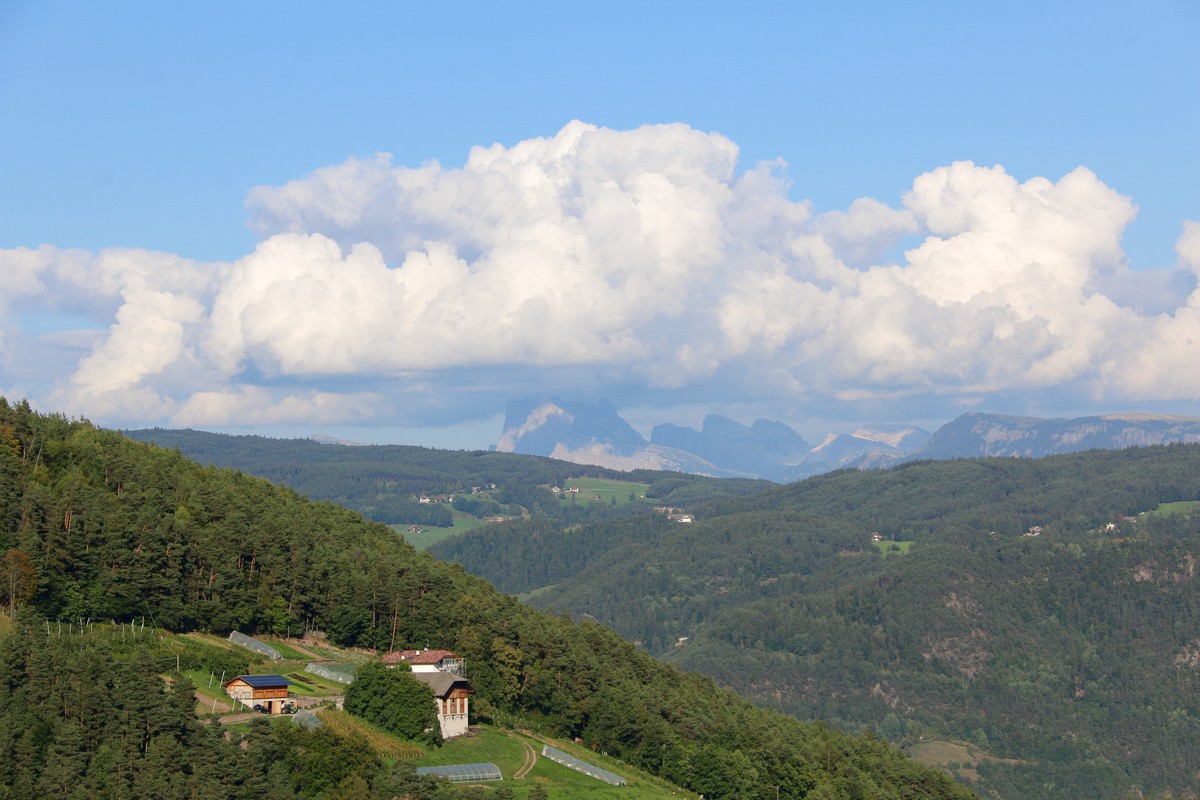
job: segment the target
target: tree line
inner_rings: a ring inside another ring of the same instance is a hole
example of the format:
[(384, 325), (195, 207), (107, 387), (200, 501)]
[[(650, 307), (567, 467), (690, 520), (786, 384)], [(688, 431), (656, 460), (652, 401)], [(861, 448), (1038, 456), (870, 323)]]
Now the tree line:
[[(709, 680), (660, 664), (607, 628), (537, 612), (460, 569), (415, 551), (389, 529), (329, 502), (316, 502), (243, 473), (198, 465), (175, 451), (154, 448), (61, 416), (34, 414), (26, 403), (0, 403), (0, 551), (16, 549), (28, 556), (36, 573), (36, 589), (23, 610), (53, 620), (151, 618), (158, 627), (179, 631), (275, 630), (281, 623), (322, 628), (350, 619), (357, 644), (382, 648), (445, 646), (468, 659), (480, 718), (576, 738), (710, 798), (824, 797), (965, 798), (971, 793), (938, 772), (921, 766), (872, 735), (855, 737), (755, 707)], [(8, 637), (17, 652), (35, 653), (33, 626)], [(29, 668), (5, 672), (14, 692), (28, 680)], [(195, 746), (189, 730), (167, 732), (185, 752)], [(370, 787), (379, 775), (367, 764), (354, 773)], [(143, 757), (159, 751), (153, 730)], [(27, 751), (12, 750), (20, 764), (31, 764)], [(33, 701), (26, 699), (4, 706), (11, 711)], [(43, 776), (27, 775), (22, 786)]]
[[(920, 462), (885, 471), (846, 471), (696, 507), (697, 523), (682, 526), (651, 516), (568, 531), (513, 526), (501, 536), (468, 535), (441, 543), (434, 551), (513, 592), (545, 587), (530, 603), (598, 619), (672, 663), (703, 672), (770, 707), (908, 745), (939, 738), (970, 744), (995, 758), (980, 767), (986, 787), (1006, 798), (1121, 798), (1131, 791), (1183, 795), (1199, 791), (1200, 718), (1190, 703), (1200, 678), (1200, 612), (1193, 565), (1200, 554), (1200, 514), (1141, 515), (1165, 502), (1200, 500), (1200, 446), (1173, 445), (1117, 451), (1093, 451), (1038, 460), (1000, 459)], [(872, 536), (909, 543), (908, 555), (884, 558)]]

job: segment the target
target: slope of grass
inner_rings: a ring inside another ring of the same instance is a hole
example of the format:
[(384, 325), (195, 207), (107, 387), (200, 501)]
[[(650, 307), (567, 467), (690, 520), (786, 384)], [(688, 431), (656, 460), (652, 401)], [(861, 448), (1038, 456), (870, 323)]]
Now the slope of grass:
[(650, 484), (599, 478), (579, 477), (565, 481), (564, 490), (574, 487), (579, 489), (579, 500), (594, 501), (593, 497), (597, 495), (602, 503), (612, 503), (612, 498), (616, 498), (616, 505), (623, 505), (630, 502), (630, 494), (634, 496), (634, 502), (644, 502), (644, 495)]
[(913, 543), (910, 541), (879, 541), (873, 543), (880, 551), (883, 557), (886, 558), (890, 555), (907, 555)]
[[(432, 766), (490, 762), (496, 764), (504, 778), (503, 785), (514, 789), (518, 798), (524, 797), (531, 786), (539, 784), (546, 788), (550, 800), (608, 800), (665, 800), (669, 798), (696, 798), (694, 794), (635, 769), (624, 763), (569, 742), (537, 738), (522, 732), (481, 726), (475, 734), (447, 742), (440, 748), (429, 748), (418, 766)], [(624, 777), (628, 783), (624, 786), (612, 786), (541, 757), (542, 746), (547, 743), (587, 762)], [(537, 757), (530, 770), (520, 778), (513, 777), (531, 766), (531, 757)]]
[(410, 525), (404, 524), (395, 524), (389, 526), (400, 535), (417, 550), (423, 550), (443, 540), (488, 524), (485, 520), (479, 519), (458, 510), (452, 510), (453, 518), (453, 525), (447, 528), (435, 527), (424, 527), (418, 532), (409, 532)]
[(1162, 503), (1155, 509), (1146, 513), (1150, 516), (1168, 516), (1176, 514), (1191, 514), (1200, 510), (1200, 501), (1181, 501), (1177, 502)]

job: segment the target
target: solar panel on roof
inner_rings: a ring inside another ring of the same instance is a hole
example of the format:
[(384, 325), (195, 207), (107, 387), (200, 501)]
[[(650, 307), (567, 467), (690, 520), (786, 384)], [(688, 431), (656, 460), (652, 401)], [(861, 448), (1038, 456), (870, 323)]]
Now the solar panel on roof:
[(444, 778), (456, 783), (499, 781), (503, 779), (498, 767), (493, 763), (483, 763), (441, 766), (433, 767), (420, 767), (415, 770), (418, 775), (430, 775), (434, 777)]
[(292, 684), (289, 680), (280, 675), (274, 674), (268, 675), (247, 675), (237, 676), (243, 681), (254, 688), (276, 688), (286, 686)]

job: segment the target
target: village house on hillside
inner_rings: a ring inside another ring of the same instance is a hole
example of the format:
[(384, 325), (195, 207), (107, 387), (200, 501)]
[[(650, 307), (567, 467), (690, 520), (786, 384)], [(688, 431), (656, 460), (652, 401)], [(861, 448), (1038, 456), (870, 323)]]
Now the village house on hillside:
[(390, 652), (382, 658), (384, 664), (394, 665), (402, 662), (408, 664), (414, 673), (444, 671), (462, 675), (464, 660), (457, 654), (452, 651), (446, 650), (427, 649), (425, 650), (406, 650)]
[(292, 682), (277, 673), (268, 675), (241, 675), (233, 678), (225, 683), (224, 688), (229, 697), (249, 707), (262, 706), (268, 713), (276, 715), (284, 713), (285, 706), (289, 704), (289, 694), (288, 687)]
[(451, 650), (399, 650), (385, 655), (382, 660), (386, 665), (409, 664), (414, 677), (429, 686), (433, 694), (442, 738), (449, 739), (466, 734), (469, 726), (469, 698), (473, 691), (468, 680), (462, 675), (464, 659)]

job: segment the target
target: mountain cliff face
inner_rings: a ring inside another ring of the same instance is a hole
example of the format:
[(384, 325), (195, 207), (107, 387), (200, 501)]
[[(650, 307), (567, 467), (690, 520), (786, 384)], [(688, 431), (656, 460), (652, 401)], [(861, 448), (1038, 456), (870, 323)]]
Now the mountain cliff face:
[(807, 455), (790, 476), (792, 480), (842, 468), (873, 468), (893, 463), (926, 443), (930, 436), (928, 432), (914, 426), (881, 424), (861, 427), (851, 434), (830, 435)]
[(724, 416), (708, 415), (699, 430), (667, 423), (654, 426), (648, 443), (604, 399), (594, 403), (566, 402), (546, 395), (510, 403), (497, 449), (625, 470), (642, 468), (673, 470), (720, 477), (755, 477), (785, 483), (843, 468), (872, 469), (914, 460), (1010, 456), (1034, 458), (1093, 449), (1118, 449), (1175, 442), (1200, 443), (1200, 418), (1128, 414), (1065, 419), (1046, 419), (968, 412), (931, 433), (915, 426), (898, 424), (867, 424), (848, 434), (831, 434), (815, 448), (788, 425), (760, 419), (748, 427)]
[(504, 428), (496, 449), (502, 452), (511, 452), (529, 455), (554, 456), (556, 450), (574, 451), (593, 447), (598, 444), (604, 445), (617, 455), (628, 456), (646, 445), (645, 439), (617, 414), (616, 410), (608, 401), (601, 399), (595, 404), (568, 402), (546, 395), (511, 402), (507, 407)]
[(594, 404), (566, 401), (547, 395), (510, 402), (507, 408), (503, 432), (496, 446), (497, 451), (550, 457), (565, 461), (623, 470), (645, 469), (668, 470), (733, 478), (737, 473), (721, 469), (693, 453), (650, 444), (620, 416), (608, 401), (601, 399)]
[(649, 443), (632, 428), (606, 399), (591, 403), (566, 401), (546, 394), (511, 402), (507, 407), (503, 431), (495, 450), (550, 457), (566, 461), (623, 470), (646, 469), (672, 470), (719, 477), (748, 477), (787, 482), (845, 467), (871, 467), (897, 460), (926, 442), (930, 434), (920, 428), (904, 425), (875, 425), (862, 427), (852, 434), (832, 435), (816, 448), (785, 423), (760, 419), (748, 427), (722, 415), (708, 415), (699, 430), (667, 423), (654, 426)]
[(1178, 442), (1192, 443), (1200, 442), (1200, 418), (1141, 415), (1113, 415), (1067, 419), (1044, 419), (981, 413), (967, 413), (939, 428), (924, 446), (909, 455), (905, 460), (999, 456), (1038, 457), (1094, 449), (1118, 449)]
[(651, 432), (651, 443), (698, 455), (721, 470), (775, 480), (784, 479), (793, 472), (792, 465), (799, 463), (813, 447), (798, 434), (784, 423), (760, 420), (747, 427), (723, 416), (710, 415), (704, 419), (701, 431), (669, 424), (659, 424)]

